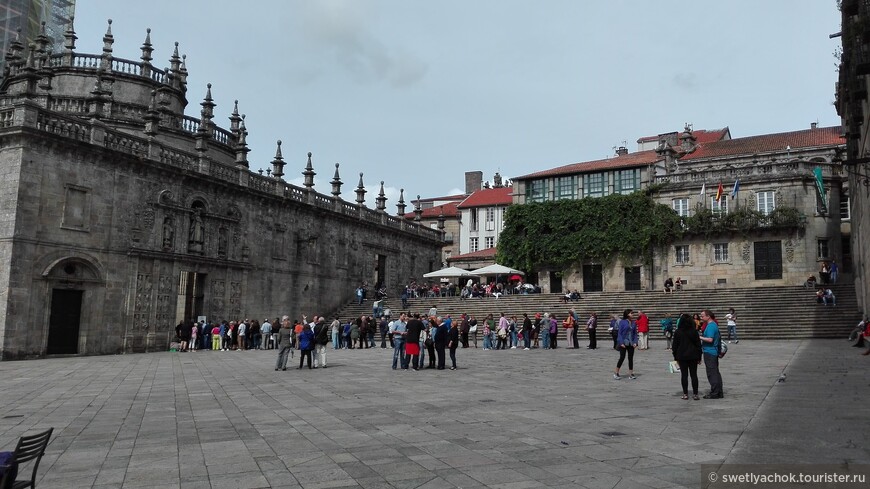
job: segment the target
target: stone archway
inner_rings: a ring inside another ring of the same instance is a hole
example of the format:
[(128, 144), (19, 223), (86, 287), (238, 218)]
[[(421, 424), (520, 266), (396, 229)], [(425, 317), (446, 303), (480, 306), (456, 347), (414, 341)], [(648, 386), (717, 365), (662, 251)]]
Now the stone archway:
[(93, 289), (92, 285), (102, 283), (99, 269), (87, 259), (79, 257), (64, 257), (53, 262), (43, 271), (43, 276), (49, 283), (47, 300), (49, 309), (48, 328), (45, 349), (46, 355), (65, 354), (81, 354), (82, 335), (81, 331), (82, 311), (88, 289)]

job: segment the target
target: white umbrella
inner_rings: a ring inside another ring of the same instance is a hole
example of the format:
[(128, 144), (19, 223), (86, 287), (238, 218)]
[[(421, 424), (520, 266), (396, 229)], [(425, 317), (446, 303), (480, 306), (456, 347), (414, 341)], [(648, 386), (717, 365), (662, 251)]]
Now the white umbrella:
[(427, 273), (422, 276), (428, 278), (445, 278), (456, 277), (475, 276), (478, 274), (453, 266)]
[(516, 270), (512, 268), (497, 264), (493, 264), (485, 267), (474, 270), (469, 273), (479, 276), (500, 275), (515, 274), (524, 275), (523, 271)]

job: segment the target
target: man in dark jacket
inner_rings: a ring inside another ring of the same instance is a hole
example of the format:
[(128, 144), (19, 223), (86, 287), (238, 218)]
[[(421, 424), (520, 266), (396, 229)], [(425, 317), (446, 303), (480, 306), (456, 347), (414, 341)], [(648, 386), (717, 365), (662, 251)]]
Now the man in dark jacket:
[(443, 322), (439, 316), (436, 320), (437, 326), (437, 330), (434, 341), (437, 358), (437, 369), (441, 370), (445, 369), (445, 349), (449, 340), (448, 336), (449, 330), (448, 325)]

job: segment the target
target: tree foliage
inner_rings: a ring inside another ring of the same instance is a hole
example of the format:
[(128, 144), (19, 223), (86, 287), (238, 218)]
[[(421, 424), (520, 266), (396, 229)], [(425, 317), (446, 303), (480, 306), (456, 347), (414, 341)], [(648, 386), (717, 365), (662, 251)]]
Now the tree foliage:
[(617, 259), (651, 261), (654, 247), (669, 243), (682, 233), (680, 219), (676, 212), (668, 206), (656, 203), (648, 194), (638, 192), (628, 195), (613, 194), (605, 197), (523, 204), (508, 206), (503, 230), (499, 237), (497, 261), (505, 265), (529, 271), (546, 268), (561, 270), (590, 261), (608, 264)]

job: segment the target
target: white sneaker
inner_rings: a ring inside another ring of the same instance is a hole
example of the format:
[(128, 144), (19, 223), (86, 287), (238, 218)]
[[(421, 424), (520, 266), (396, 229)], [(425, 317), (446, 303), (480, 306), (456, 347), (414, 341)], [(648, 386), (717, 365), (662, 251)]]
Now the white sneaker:
[(527, 347), (523, 349), (526, 351), (528, 351), (531, 349)]
[(512, 346), (511, 349), (516, 349), (517, 347), (516, 346)]
[(613, 374), (613, 379), (616, 380), (621, 380), (622, 378), (617, 374)]

